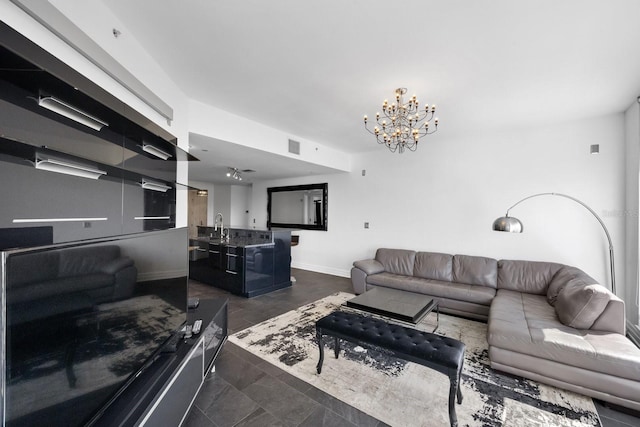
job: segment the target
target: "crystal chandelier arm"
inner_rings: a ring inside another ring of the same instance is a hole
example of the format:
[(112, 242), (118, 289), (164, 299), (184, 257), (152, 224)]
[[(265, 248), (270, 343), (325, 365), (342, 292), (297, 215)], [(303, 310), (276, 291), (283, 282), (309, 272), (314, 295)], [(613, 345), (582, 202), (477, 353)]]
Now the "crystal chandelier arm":
[(421, 137), (437, 132), (438, 121), (437, 117), (433, 126), (429, 130), (429, 125), (435, 114), (435, 104), (429, 108), (428, 103), (420, 110), (420, 104), (415, 95), (405, 103), (402, 96), (406, 93), (406, 88), (400, 88), (396, 90), (395, 102), (389, 103), (386, 99), (382, 105), (382, 113), (376, 113), (376, 125), (373, 130), (369, 128), (367, 116), (364, 117), (364, 124), (367, 131), (376, 137), (377, 143), (386, 145), (392, 152), (398, 151), (402, 153), (406, 147), (411, 151), (416, 151), (418, 141)]

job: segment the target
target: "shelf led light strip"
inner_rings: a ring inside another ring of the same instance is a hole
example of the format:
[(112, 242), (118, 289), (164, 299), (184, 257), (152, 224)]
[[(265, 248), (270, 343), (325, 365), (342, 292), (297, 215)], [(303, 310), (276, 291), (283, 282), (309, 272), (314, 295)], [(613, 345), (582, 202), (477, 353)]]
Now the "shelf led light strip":
[(105, 122), (82, 111), (56, 98), (49, 96), (45, 97), (39, 97), (38, 104), (42, 107), (66, 117), (91, 128), (97, 131), (100, 131), (102, 127), (109, 125)]
[(62, 222), (85, 222), (102, 221), (106, 221), (109, 219), (105, 217), (90, 217), (86, 218), (41, 218), (13, 219), (12, 222), (15, 223), (39, 223)]
[(152, 190), (154, 191), (165, 192), (171, 188), (171, 187), (166, 185), (149, 181), (147, 181), (143, 179), (141, 183), (141, 187), (144, 189)]
[(142, 146), (143, 151), (144, 151), (155, 156), (164, 160), (166, 160), (173, 156), (172, 155), (162, 150), (157, 148), (151, 144), (143, 143)]
[(40, 159), (36, 158), (35, 167), (37, 169), (60, 173), (70, 175), (93, 179), (97, 179), (108, 172), (102, 170), (91, 168), (87, 166), (67, 162), (54, 159)]
[(138, 216), (133, 218), (136, 220), (169, 220), (170, 218), (170, 216), (154, 216), (156, 217), (148, 216)]

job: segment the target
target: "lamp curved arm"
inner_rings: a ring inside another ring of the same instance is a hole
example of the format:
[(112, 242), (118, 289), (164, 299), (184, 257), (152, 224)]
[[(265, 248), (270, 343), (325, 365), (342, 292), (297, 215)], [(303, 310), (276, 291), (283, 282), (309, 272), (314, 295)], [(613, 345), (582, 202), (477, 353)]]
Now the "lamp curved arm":
[(573, 201), (584, 207), (586, 209), (596, 218), (604, 231), (608, 241), (610, 257), (611, 279), (611, 289), (614, 294), (616, 293), (615, 284), (614, 250), (611, 237), (607, 228), (600, 216), (591, 208), (583, 202), (576, 198), (565, 194), (559, 193), (548, 192), (544, 193), (540, 193), (525, 197), (507, 209), (505, 217), (509, 217), (509, 211), (521, 203), (529, 199), (541, 196), (546, 196), (546, 195), (563, 197)]
[(509, 211), (519, 204), (529, 199), (541, 196), (549, 195), (554, 196), (558, 196), (566, 198), (574, 201), (582, 206), (586, 209), (597, 219), (604, 231), (608, 240), (609, 246), (610, 248), (614, 248), (613, 247), (612, 241), (608, 230), (600, 216), (591, 208), (583, 202), (576, 198), (562, 193), (546, 192), (548, 193), (540, 193), (529, 196), (522, 199), (507, 209), (506, 216), (509, 216)]

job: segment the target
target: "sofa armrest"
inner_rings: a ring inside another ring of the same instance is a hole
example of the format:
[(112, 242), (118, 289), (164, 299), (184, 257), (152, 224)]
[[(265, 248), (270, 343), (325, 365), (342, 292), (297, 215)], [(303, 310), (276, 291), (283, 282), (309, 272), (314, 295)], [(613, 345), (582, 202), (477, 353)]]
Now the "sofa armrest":
[(358, 295), (366, 292), (366, 278), (367, 276), (362, 269), (361, 271), (359, 268), (353, 267), (351, 270), (351, 279), (354, 293)]
[(593, 324), (590, 329), (594, 330), (617, 333), (624, 335), (626, 334), (626, 317), (624, 301), (615, 295), (611, 295), (609, 302), (602, 313)]
[(131, 265), (120, 270), (115, 275), (115, 280), (113, 293), (112, 297), (114, 301), (130, 298), (133, 296), (137, 279), (137, 269), (132, 261)]
[(369, 259), (365, 260), (355, 261), (351, 270), (351, 279), (355, 294), (361, 294), (366, 292), (366, 279), (368, 275), (384, 272), (384, 266), (379, 262), (373, 259)]
[(369, 259), (365, 260), (355, 261), (353, 264), (354, 267), (359, 269), (363, 271), (367, 275), (375, 274), (380, 273), (385, 271), (383, 264), (374, 259)]
[(111, 275), (115, 274), (119, 271), (134, 264), (132, 259), (128, 257), (119, 257), (108, 262), (101, 266), (100, 272), (107, 274), (111, 274)]

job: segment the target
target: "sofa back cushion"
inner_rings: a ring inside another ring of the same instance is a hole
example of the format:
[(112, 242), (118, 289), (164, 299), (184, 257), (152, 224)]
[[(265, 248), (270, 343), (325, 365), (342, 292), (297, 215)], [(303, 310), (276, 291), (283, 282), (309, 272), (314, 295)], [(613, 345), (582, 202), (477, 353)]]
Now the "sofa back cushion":
[(596, 284), (586, 284), (579, 279), (572, 279), (563, 289), (559, 294), (555, 306), (556, 312), (560, 321), (566, 325), (578, 329), (589, 329), (603, 312), (609, 301), (610, 295), (607, 289), (600, 285)]
[(413, 275), (416, 277), (444, 281), (453, 281), (453, 256), (449, 254), (429, 252), (417, 252), (415, 258), (414, 270)]
[(597, 282), (581, 270), (575, 267), (569, 266), (562, 266), (556, 273), (552, 279), (547, 290), (547, 301), (550, 305), (555, 306), (556, 301), (560, 293), (569, 282), (574, 279), (580, 279), (585, 284), (596, 284)]
[(414, 265), (416, 252), (411, 250), (381, 248), (377, 250), (375, 259), (383, 265), (386, 272), (396, 274), (409, 276), (413, 276)]
[(17, 287), (34, 283), (52, 280), (57, 278), (59, 273), (59, 254), (55, 251), (45, 251), (43, 252), (38, 252), (22, 254), (17, 254), (9, 257), (7, 261), (7, 280), (8, 286)]
[(475, 285), (480, 285), (497, 288), (497, 260), (491, 258), (463, 255), (455, 255), (453, 258), (453, 282)]
[(120, 248), (115, 245), (106, 245), (108, 246), (85, 247), (62, 249), (58, 251), (60, 256), (59, 277), (70, 277), (99, 272), (102, 266), (108, 262), (118, 258), (120, 254)]
[(517, 260), (500, 260), (498, 263), (498, 289), (506, 289), (521, 292), (539, 295), (545, 295), (552, 279), (557, 272), (562, 266), (561, 264), (546, 262), (523, 261)]

